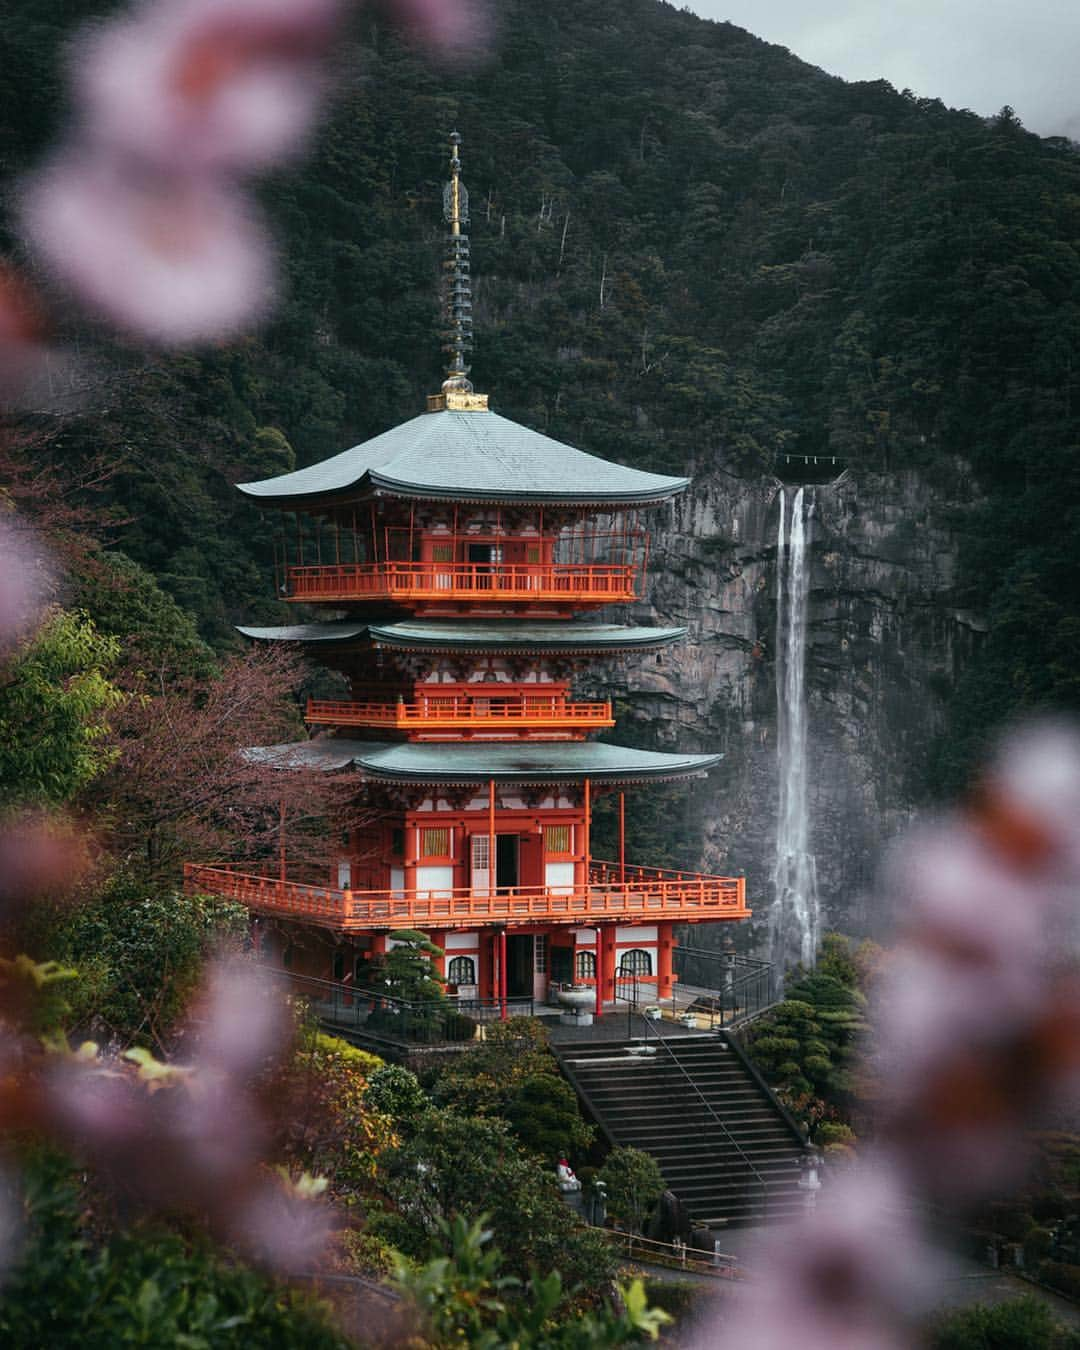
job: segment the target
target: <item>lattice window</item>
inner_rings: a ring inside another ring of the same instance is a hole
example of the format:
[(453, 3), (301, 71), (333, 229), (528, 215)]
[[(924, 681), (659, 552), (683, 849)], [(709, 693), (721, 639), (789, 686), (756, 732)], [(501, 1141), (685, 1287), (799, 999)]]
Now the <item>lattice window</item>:
[(590, 951), (581, 951), (576, 954), (575, 967), (575, 977), (580, 980), (596, 978), (596, 958), (594, 953)]
[(421, 858), (444, 857), (450, 856), (450, 829), (446, 827), (435, 827), (420, 829), (420, 854)]
[(490, 849), (490, 837), (486, 834), (471, 835), (471, 863), (473, 870), (485, 870), (489, 867)]
[(450, 563), (454, 561), (454, 544), (446, 543), (432, 545), (432, 561), (438, 563)]
[(447, 978), (449, 983), (457, 985), (476, 985), (476, 970), (474, 958), (466, 956), (460, 956), (452, 959), (449, 963), (447, 970)]
[(529, 564), (539, 564), (541, 561), (541, 550), (539, 546), (532, 545), (526, 548), (526, 562)]
[(571, 853), (572, 827), (569, 823), (568, 824), (550, 825), (544, 827), (544, 841), (546, 854), (567, 854)]
[(628, 976), (641, 975), (652, 976), (652, 955), (645, 949), (632, 949), (621, 954), (619, 971), (620, 975)]
[(547, 972), (548, 964), (548, 935), (541, 934), (534, 937), (534, 969), (536, 973), (543, 974)]

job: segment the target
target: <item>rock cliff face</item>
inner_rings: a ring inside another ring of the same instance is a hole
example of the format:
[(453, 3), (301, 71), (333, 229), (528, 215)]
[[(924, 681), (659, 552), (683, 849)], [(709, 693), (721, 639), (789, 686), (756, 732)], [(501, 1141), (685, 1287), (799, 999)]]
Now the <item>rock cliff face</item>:
[[(816, 855), (823, 928), (871, 934), (885, 930), (885, 916), (875, 913), (867, 895), (883, 846), (911, 817), (920, 802), (924, 762), (931, 740), (941, 729), (944, 698), (979, 639), (981, 620), (957, 610), (952, 600), (958, 545), (941, 517), (941, 500), (965, 501), (971, 492), (963, 466), (954, 465), (946, 493), (912, 473), (860, 477), (850, 472), (815, 490), (808, 652), (811, 847)], [(630, 614), (635, 621), (686, 624), (691, 635), (657, 662), (633, 663), (609, 675), (622, 711), (616, 738), (649, 745), (723, 751), (725, 763), (692, 793), (691, 813), (703, 844), (700, 862), (705, 869), (746, 874), (755, 920), (748, 938), (760, 954), (767, 939), (767, 914), (772, 895), (777, 803), (775, 648), (778, 479), (744, 480), (715, 471), (697, 476), (693, 489), (655, 524), (648, 600)], [(634, 799), (634, 813), (659, 809), (643, 793)]]

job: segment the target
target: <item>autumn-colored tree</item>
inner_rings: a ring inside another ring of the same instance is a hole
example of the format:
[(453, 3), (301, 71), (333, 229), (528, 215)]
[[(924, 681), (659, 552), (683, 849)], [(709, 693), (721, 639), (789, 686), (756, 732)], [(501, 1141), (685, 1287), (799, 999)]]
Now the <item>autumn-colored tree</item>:
[(340, 817), (352, 794), (348, 780), (261, 761), (245, 753), (250, 747), (296, 740), (301, 726), (292, 691), (300, 681), (299, 658), (282, 650), (255, 649), (225, 662), (218, 678), (180, 677), (170, 680), (149, 671), (127, 672), (134, 692), (114, 721), (112, 743), (117, 755), (111, 771), (95, 789), (94, 801), (103, 811), (107, 838), (117, 856), (152, 877), (174, 877), (181, 862), (227, 855), (231, 858), (266, 859), (286, 848), (291, 876), (303, 875), (306, 864), (321, 865), (327, 817)]

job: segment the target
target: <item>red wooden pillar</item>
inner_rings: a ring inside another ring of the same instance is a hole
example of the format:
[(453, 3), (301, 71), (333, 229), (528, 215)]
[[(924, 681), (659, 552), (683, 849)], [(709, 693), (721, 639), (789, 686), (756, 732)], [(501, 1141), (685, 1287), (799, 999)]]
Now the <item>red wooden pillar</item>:
[(447, 960), (445, 955), (446, 933), (438, 930), (431, 930), (429, 934), (429, 938), (433, 945), (443, 950), (445, 954), (441, 957), (433, 958), (433, 966), (440, 979), (445, 983), (446, 975)]
[(658, 924), (657, 969), (657, 997), (661, 1000), (671, 999), (673, 990), (673, 944), (671, 923)]
[(600, 966), (602, 977), (599, 983), (602, 988), (602, 997), (604, 1001), (613, 1002), (615, 998), (616, 936), (616, 926), (608, 923), (601, 931), (601, 956)]
[(279, 848), (279, 870), (280, 880), (283, 885), (287, 880), (286, 835), (285, 831), (286, 823), (286, 807), (284, 797), (280, 801)]
[(602, 927), (598, 923), (595, 929), (596, 936), (595, 943), (595, 1015), (600, 1016), (603, 1011), (603, 976)]
[(507, 1020), (507, 969), (506, 965), (507, 947), (506, 929), (500, 929), (498, 936), (498, 976), (500, 1011), (500, 1020)]

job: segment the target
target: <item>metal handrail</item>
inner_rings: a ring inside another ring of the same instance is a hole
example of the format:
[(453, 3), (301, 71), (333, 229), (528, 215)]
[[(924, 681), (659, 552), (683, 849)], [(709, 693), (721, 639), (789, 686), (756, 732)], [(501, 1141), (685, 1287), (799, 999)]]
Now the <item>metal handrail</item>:
[[(761, 1188), (763, 1208), (763, 1219), (767, 1219), (768, 1211), (768, 1192), (766, 1182), (753, 1162), (736, 1140), (714, 1109), (668, 1043), (668, 1038), (662, 1035), (658, 1026), (655, 1028), (657, 1039), (663, 1046), (671, 1061), (679, 1070), (738, 1155), (743, 1161)], [(648, 1043), (649, 1020), (635, 1007), (632, 1012), (641, 1018), (646, 1027), (645, 1042)]]

